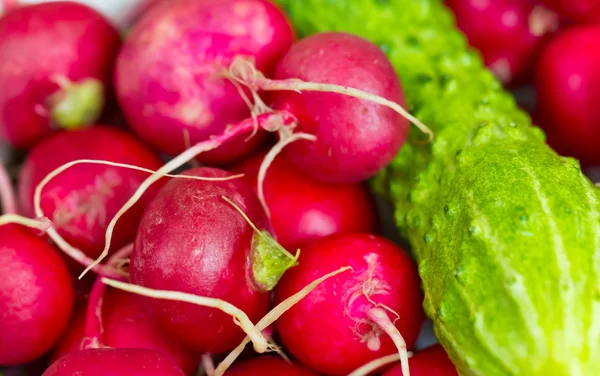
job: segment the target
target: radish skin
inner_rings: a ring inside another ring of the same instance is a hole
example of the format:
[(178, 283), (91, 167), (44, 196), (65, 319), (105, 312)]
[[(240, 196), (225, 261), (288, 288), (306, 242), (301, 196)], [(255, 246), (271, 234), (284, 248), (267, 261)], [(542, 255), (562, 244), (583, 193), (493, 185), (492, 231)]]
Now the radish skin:
[(79, 351), (70, 353), (59, 359), (46, 370), (42, 376), (71, 376), (75, 375), (96, 376), (103, 376), (107, 375), (116, 376), (184, 376), (183, 370), (169, 357), (157, 351), (146, 349), (91, 349), (89, 350)]
[(56, 250), (44, 240), (36, 236), (28, 229), (15, 225), (2, 225), (0, 229), (0, 272), (3, 276), (0, 280), (0, 313), (0, 365), (18, 365), (32, 361), (40, 357), (54, 346), (62, 332), (67, 326), (74, 302), (74, 292), (68, 269)]

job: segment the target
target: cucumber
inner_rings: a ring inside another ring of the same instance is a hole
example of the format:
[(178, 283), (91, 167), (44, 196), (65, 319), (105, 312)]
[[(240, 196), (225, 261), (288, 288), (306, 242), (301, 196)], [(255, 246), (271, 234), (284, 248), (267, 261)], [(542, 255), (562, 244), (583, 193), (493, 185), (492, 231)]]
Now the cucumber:
[(411, 111), (436, 133), (435, 141), (425, 145), (417, 141), (425, 137), (413, 128), (410, 138), (395, 160), (373, 183), (378, 191), (386, 194), (395, 203), (395, 217), (400, 233), (410, 241), (423, 283), (426, 313), (434, 320), (436, 334), (462, 375), (501, 376), (600, 375), (600, 193), (582, 173), (577, 161), (559, 156), (546, 145), (543, 132), (532, 125), (529, 117), (517, 107), (515, 101), (484, 66), (481, 57), (467, 46), (464, 36), (457, 31), (452, 14), (437, 0), (277, 0), (290, 16), (300, 35), (332, 30), (350, 32), (372, 40), (386, 52), (400, 76)]

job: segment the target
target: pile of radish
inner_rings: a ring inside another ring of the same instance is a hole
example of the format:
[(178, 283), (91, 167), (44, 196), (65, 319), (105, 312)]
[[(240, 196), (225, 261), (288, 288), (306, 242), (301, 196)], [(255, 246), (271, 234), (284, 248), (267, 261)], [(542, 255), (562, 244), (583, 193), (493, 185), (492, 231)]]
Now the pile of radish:
[[(436, 135), (409, 113), (399, 77), (384, 52), (370, 41), (348, 33), (330, 32), (299, 39), (283, 11), (270, 0), (161, 0), (129, 2), (67, 1), (0, 1), (0, 143), (13, 157), (0, 163), (0, 373), (49, 376), (76, 375), (350, 375), (455, 376), (457, 372), (441, 345), (428, 346), (418, 268), (405, 249), (383, 236), (382, 216), (365, 182), (386, 167), (403, 148), (411, 126), (426, 144)], [(534, 82), (538, 96), (538, 117), (553, 147), (591, 166), (600, 163), (600, 69), (600, 6), (593, 1), (447, 0), (470, 43), (481, 51), (487, 65), (510, 88)]]

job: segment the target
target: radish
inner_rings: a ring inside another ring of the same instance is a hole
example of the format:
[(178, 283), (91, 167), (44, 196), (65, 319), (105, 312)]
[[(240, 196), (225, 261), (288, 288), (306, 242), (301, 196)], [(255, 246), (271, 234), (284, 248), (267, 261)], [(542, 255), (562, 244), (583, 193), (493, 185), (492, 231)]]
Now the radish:
[[(268, 235), (269, 223), (259, 203), (246, 181), (237, 180), (213, 182), (190, 180), (171, 180), (146, 208), (136, 238), (130, 266), (131, 279), (134, 284), (153, 289), (177, 291), (220, 299), (232, 304), (242, 310), (253, 321), (263, 316), (269, 308), (269, 290), (273, 287), (283, 272), (295, 263), (295, 258), (278, 246)], [(187, 303), (145, 299), (147, 304), (156, 320), (157, 325), (167, 334), (197, 352), (217, 353), (231, 349), (243, 339), (243, 333), (234, 323), (231, 317), (211, 308), (194, 306)], [(198, 168), (187, 171), (187, 175), (207, 177), (226, 177), (232, 175), (222, 170), (209, 168)], [(251, 220), (262, 231), (256, 231), (250, 223)], [(231, 203), (237, 206), (244, 213), (238, 211)]]
[(600, 23), (600, 2), (597, 0), (542, 0), (541, 2), (569, 20), (579, 24), (585, 24), (592, 23), (596, 24)]
[[(264, 190), (265, 200), (270, 212), (273, 229), (279, 243), (288, 250), (294, 250), (309, 242), (334, 233), (355, 231), (374, 232), (379, 229), (378, 214), (374, 202), (366, 188), (361, 184), (336, 184), (324, 183), (298, 173), (293, 164), (285, 155), (280, 155), (270, 166), (264, 181)], [(230, 170), (244, 174), (257, 193), (258, 189), (257, 183), (259, 168), (266, 154), (261, 152)]]
[[(304, 173), (319, 180), (337, 182), (357, 182), (371, 177), (389, 163), (397, 153), (407, 137), (409, 122), (399, 114), (405, 103), (400, 83), (393, 67), (383, 52), (374, 44), (359, 37), (343, 33), (324, 33), (314, 35), (297, 42), (279, 62), (274, 77), (275, 81), (251, 76), (247, 83), (254, 90), (278, 91), (271, 94), (274, 109), (290, 111), (298, 120), (299, 131), (317, 136), (317, 142), (299, 141), (287, 147), (284, 152)], [(354, 98), (360, 94), (347, 89), (366, 90), (370, 95), (370, 100)], [(398, 107), (394, 110), (373, 101), (374, 98), (386, 100), (386, 105), (392, 104)], [(320, 85), (310, 83), (336, 84), (336, 86)], [(295, 80), (309, 81), (303, 84)]]
[(275, 289), (275, 302), (281, 301), (311, 281), (325, 270), (330, 270), (341, 265), (350, 265), (354, 273), (344, 273), (331, 278), (320, 285), (315, 291), (285, 313), (276, 323), (276, 329), (284, 345), (296, 359), (318, 372), (333, 375), (345, 375), (365, 363), (396, 351), (400, 353), (405, 367), (407, 359), (407, 350), (415, 344), (424, 318), (419, 279), (416, 268), (409, 256), (394, 244), (382, 238), (362, 233), (330, 235), (305, 247), (297, 267), (290, 269), (283, 277)]
[[(199, 363), (199, 358), (163, 335), (150, 320), (143, 307), (140, 296), (124, 292), (120, 290), (110, 289), (104, 297), (102, 307), (102, 332), (100, 336), (101, 345), (116, 348), (143, 348), (155, 350), (168, 355), (183, 369), (186, 375), (194, 375)], [(86, 334), (86, 310), (84, 309), (75, 314), (67, 331), (52, 354), (52, 362), (71, 352), (82, 349), (82, 346), (90, 346), (90, 333)], [(95, 317), (89, 317), (88, 319), (98, 319)]]
[(268, 374), (280, 376), (317, 376), (313, 372), (297, 364), (272, 356), (261, 356), (263, 357), (254, 358), (237, 364), (224, 374), (227, 376), (262, 376)]
[(546, 33), (557, 30), (559, 23), (557, 15), (547, 9), (537, 5), (531, 0), (446, 0), (446, 4), (452, 9), (456, 18), (457, 25), (466, 35), (470, 44), (482, 53), (485, 63), (504, 84), (509, 84), (525, 78), (530, 69), (541, 46), (546, 39)]
[[(129, 198), (148, 175), (148, 173), (106, 165), (77, 165), (53, 178), (42, 190), (40, 205), (43, 214), (52, 220), (54, 229), (70, 244), (80, 249), (89, 257), (97, 257), (103, 248), (107, 222)], [(38, 184), (51, 172), (65, 163), (84, 158), (126, 163), (154, 170), (162, 165), (160, 158), (136, 139), (122, 131), (103, 126), (98, 126), (75, 131), (57, 133), (38, 144), (28, 155), (20, 171), (19, 182), (19, 195), (21, 206), (28, 215), (37, 217), (38, 213), (34, 210), (34, 192)], [(116, 228), (114, 245), (115, 249), (133, 241), (142, 212), (147, 202), (158, 190), (161, 185), (155, 185), (143, 198), (119, 223)]]
[[(186, 133), (192, 144), (207, 140), (211, 136), (223, 133), (228, 125), (240, 122), (250, 116), (250, 111), (235, 85), (222, 75), (236, 55), (244, 55), (254, 59), (259, 69), (270, 72), (279, 58), (289, 47), (294, 39), (294, 34), (284, 14), (267, 0), (185, 0), (176, 2), (162, 2), (150, 9), (135, 26), (118, 56), (115, 77), (116, 88), (120, 105), (132, 129), (142, 137), (161, 150), (170, 154), (177, 154), (186, 149)], [(227, 145), (199, 157), (203, 161), (213, 163), (228, 162), (242, 156), (259, 144), (262, 137), (258, 136), (246, 142), (249, 133), (237, 137)]]
[(600, 142), (600, 114), (597, 104), (600, 100), (600, 52), (596, 47), (600, 41), (600, 26), (584, 26), (564, 31), (544, 49), (536, 70), (536, 87), (538, 94), (538, 108), (541, 124), (548, 136), (549, 143), (561, 154), (579, 158), (583, 164), (591, 165), (600, 163), (600, 154), (597, 149)]
[(67, 267), (55, 249), (28, 229), (14, 225), (0, 226), (0, 296), (0, 365), (18, 365), (37, 359), (53, 347), (66, 327), (73, 307), (74, 296), (72, 283)]
[[(458, 372), (441, 345), (434, 345), (426, 349), (417, 352), (409, 361), (411, 376), (458, 376)], [(401, 366), (398, 365), (383, 374), (383, 376), (402, 376)]]
[(70, 353), (60, 359), (53, 364), (44, 372), (42, 376), (71, 376), (75, 375), (94, 376), (103, 376), (107, 375), (116, 376), (184, 376), (183, 372), (171, 358), (157, 351), (146, 349), (110, 349), (92, 349)]
[(101, 114), (108, 91), (112, 68), (120, 43), (120, 37), (115, 29), (99, 14), (86, 6), (69, 2), (54, 2), (20, 8), (10, 12), (0, 19), (0, 116), (0, 139), (20, 148), (30, 147), (55, 129), (73, 129), (94, 122)]

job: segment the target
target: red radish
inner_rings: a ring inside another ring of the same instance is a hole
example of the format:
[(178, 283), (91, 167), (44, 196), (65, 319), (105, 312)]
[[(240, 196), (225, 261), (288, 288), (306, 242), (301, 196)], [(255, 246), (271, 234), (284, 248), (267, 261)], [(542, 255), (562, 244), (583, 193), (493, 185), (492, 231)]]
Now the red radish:
[[(441, 345), (435, 345), (418, 352), (409, 360), (409, 363), (411, 376), (458, 376), (458, 372)], [(384, 376), (402, 376), (401, 366), (399, 364), (382, 375)]]
[(557, 12), (569, 20), (573, 21), (580, 24), (585, 24), (592, 23), (596, 24), (600, 23), (600, 1), (596, 0), (542, 0), (541, 2)]
[(101, 113), (108, 90), (113, 65), (120, 43), (120, 35), (100, 14), (85, 6), (71, 2), (61, 1), (20, 8), (10, 12), (0, 19), (0, 116), (0, 139), (20, 148), (30, 147), (55, 129), (71, 129), (93, 123)]
[[(288, 270), (275, 289), (275, 301), (280, 302), (324, 272), (346, 264), (353, 268), (353, 273), (342, 273), (324, 282), (309, 295), (285, 313), (275, 324), (283, 344), (297, 360), (318, 372), (334, 375), (345, 375), (367, 362), (398, 351), (402, 353), (405, 363), (406, 349), (414, 346), (424, 319), (420, 282), (416, 268), (409, 256), (393, 243), (379, 237), (361, 233), (331, 235), (311, 244), (304, 248), (297, 267)], [(389, 335), (395, 336), (393, 342)]]
[[(300, 131), (317, 136), (317, 142), (300, 141), (289, 146), (283, 151), (300, 169), (308, 175), (323, 181), (344, 182), (357, 182), (372, 176), (389, 163), (397, 153), (407, 137), (409, 122), (394, 110), (373, 102), (331, 92), (311, 92), (279, 91), (272, 94), (274, 108), (289, 111), (297, 117)], [(274, 76), (276, 80), (298, 79), (311, 82), (339, 85), (365, 91), (405, 107), (405, 102), (400, 83), (393, 67), (381, 49), (371, 42), (353, 35), (341, 33), (323, 33), (314, 35), (297, 42), (279, 62)], [(262, 90), (288, 90), (295, 87), (302, 91), (302, 87), (286, 82), (260, 80), (253, 85)]]
[[(293, 164), (284, 154), (277, 157), (270, 166), (264, 182), (264, 192), (266, 203), (269, 209), (274, 232), (279, 243), (288, 250), (294, 250), (309, 242), (334, 233), (355, 231), (374, 232), (379, 228), (378, 215), (374, 202), (365, 186), (361, 184), (336, 184), (324, 183), (298, 173)], [(258, 191), (257, 177), (261, 163), (266, 155), (261, 152), (230, 170), (243, 173)]]
[[(192, 144), (207, 140), (211, 136), (223, 133), (228, 125), (237, 123), (249, 117), (250, 110), (237, 88), (222, 73), (227, 70), (233, 58), (239, 55), (252, 57), (261, 71), (270, 72), (279, 58), (289, 47), (294, 39), (294, 34), (284, 14), (268, 0), (184, 0), (176, 2), (162, 2), (151, 8), (134, 27), (118, 57), (115, 78), (116, 88), (120, 104), (130, 125), (139, 135), (164, 152), (176, 154), (186, 149), (186, 131)], [(260, 143), (261, 137), (255, 137), (246, 143), (249, 132), (216, 150), (203, 154), (200, 159), (207, 162), (218, 163), (228, 162), (244, 155)]]
[(547, 33), (558, 28), (559, 21), (557, 16), (547, 9), (535, 4), (533, 0), (446, 0), (446, 4), (452, 9), (456, 17), (457, 25), (466, 35), (470, 44), (481, 52), (486, 64), (504, 84), (509, 84), (516, 80), (524, 78), (532, 66)]
[(71, 376), (75, 375), (94, 376), (184, 376), (184, 373), (170, 357), (157, 351), (146, 349), (107, 349), (92, 349), (70, 353), (58, 360), (47, 369), (42, 376)]
[[(104, 346), (119, 348), (143, 348), (155, 350), (166, 354), (173, 358), (187, 375), (195, 375), (199, 362), (199, 357), (185, 350), (161, 333), (151, 321), (143, 308), (142, 297), (111, 288), (104, 297), (102, 307), (102, 330), (101, 339)], [(84, 341), (86, 324), (86, 311), (81, 309), (73, 318), (67, 331), (52, 354), (52, 362), (57, 360), (68, 353), (82, 349), (82, 346), (90, 342)]]
[(270, 356), (261, 357), (250, 359), (235, 365), (224, 374), (227, 376), (262, 376), (267, 374), (281, 376), (316, 376), (316, 374), (298, 364), (292, 363), (276, 357)]
[[(106, 165), (77, 165), (53, 178), (42, 190), (41, 199), (41, 208), (44, 215), (51, 219), (55, 230), (68, 242), (94, 258), (99, 255), (103, 247), (108, 222), (148, 176), (148, 173)], [(119, 130), (103, 126), (97, 126), (76, 131), (58, 133), (41, 142), (28, 155), (20, 172), (19, 181), (19, 195), (21, 204), (26, 213), (31, 216), (35, 215), (33, 200), (35, 188), (50, 172), (68, 162), (81, 159), (96, 159), (130, 164), (154, 170), (162, 165), (161, 159), (145, 146), (130, 135)], [(144, 208), (148, 200), (157, 192), (160, 185), (155, 185), (126, 216), (120, 220), (115, 233), (114, 249), (132, 242)]]
[(0, 365), (18, 365), (37, 359), (53, 347), (66, 327), (73, 307), (74, 297), (72, 282), (66, 266), (56, 249), (41, 238), (35, 235), (28, 229), (14, 225), (0, 226), (0, 299)]
[(586, 26), (567, 30), (562, 33), (547, 46), (543, 52), (536, 70), (536, 86), (538, 94), (538, 110), (542, 125), (548, 136), (549, 143), (561, 154), (578, 158), (585, 164), (600, 164), (600, 153), (597, 148), (600, 143), (600, 112), (597, 107), (600, 100), (600, 51), (597, 47), (600, 42), (600, 26)]
[[(265, 230), (257, 233), (247, 221), (225, 198), (236, 204), (259, 229), (269, 229), (269, 222), (250, 186), (242, 179), (214, 182), (176, 179), (169, 182), (146, 208), (137, 233), (130, 269), (131, 279), (134, 284), (153, 289), (168, 290), (221, 299), (234, 305), (246, 313), (253, 322), (269, 311), (269, 295), (267, 290), (271, 289), (285, 269), (294, 264), (296, 260), (271, 240)], [(146, 299), (147, 303), (160, 328), (167, 334), (198, 352), (218, 353), (232, 348), (243, 339), (244, 334), (230, 316), (211, 308), (195, 306), (187, 303), (152, 299)], [(212, 177), (226, 177), (231, 175), (223, 170), (208, 168), (198, 168), (187, 171), (186, 175)]]

